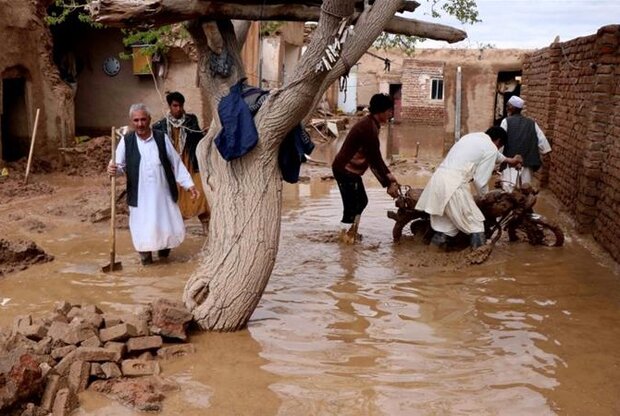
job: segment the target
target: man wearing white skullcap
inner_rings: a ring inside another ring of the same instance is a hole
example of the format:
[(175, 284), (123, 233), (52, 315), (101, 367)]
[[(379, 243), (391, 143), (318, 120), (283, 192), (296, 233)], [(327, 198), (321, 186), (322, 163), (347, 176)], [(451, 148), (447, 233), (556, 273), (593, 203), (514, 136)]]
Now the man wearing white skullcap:
[(515, 95), (514, 95), (506, 102), (515, 108), (520, 109), (522, 109), (524, 104), (524, 100), (519, 97)]
[[(523, 158), (523, 166), (521, 174), (521, 181), (523, 185), (532, 181), (533, 173), (539, 169), (542, 165), (541, 154), (545, 154), (550, 152), (551, 148), (549, 143), (543, 132), (535, 121), (521, 114), (524, 104), (524, 100), (517, 96), (512, 96), (507, 103), (507, 110), (508, 116), (502, 121), (500, 126), (507, 132), (508, 138), (503, 150), (503, 154), (508, 157), (513, 157), (519, 153)], [(502, 188), (508, 192), (512, 191), (517, 181), (518, 172), (515, 168), (507, 167), (502, 172)]]

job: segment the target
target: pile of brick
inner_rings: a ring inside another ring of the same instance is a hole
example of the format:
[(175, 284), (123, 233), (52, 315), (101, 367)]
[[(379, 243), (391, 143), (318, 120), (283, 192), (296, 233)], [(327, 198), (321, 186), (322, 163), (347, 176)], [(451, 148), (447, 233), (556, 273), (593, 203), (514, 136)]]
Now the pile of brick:
[(194, 346), (187, 343), (187, 327), (193, 317), (180, 302), (159, 299), (136, 314), (121, 316), (104, 313), (95, 305), (72, 305), (67, 302), (58, 303), (54, 311), (41, 318), (34, 319), (30, 316), (21, 316), (16, 318), (10, 331), (0, 336), (0, 414), (21, 416), (68, 415), (79, 406), (77, 395), (88, 388), (109, 395), (138, 410), (147, 411), (161, 411), (165, 391), (175, 388), (159, 376), (160, 361), (194, 352)]

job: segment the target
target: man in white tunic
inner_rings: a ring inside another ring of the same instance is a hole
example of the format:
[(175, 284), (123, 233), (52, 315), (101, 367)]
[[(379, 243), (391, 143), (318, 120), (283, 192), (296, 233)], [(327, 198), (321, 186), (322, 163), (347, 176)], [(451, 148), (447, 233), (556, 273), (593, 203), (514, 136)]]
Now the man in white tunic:
[(178, 197), (177, 183), (190, 192), (192, 198), (197, 198), (198, 194), (190, 175), (168, 137), (162, 132), (151, 130), (151, 114), (144, 104), (133, 104), (128, 115), (135, 130), (124, 136), (118, 145), (116, 152), (116, 161), (110, 161), (108, 168), (109, 175), (127, 173), (127, 200), (129, 207), (129, 226), (134, 247), (139, 253), (143, 265), (152, 263), (152, 251), (157, 251), (160, 258), (168, 257), (171, 249), (180, 245), (185, 236), (185, 229), (180, 210), (177, 203)]
[(521, 160), (519, 154), (513, 158), (504, 157), (498, 150), (506, 142), (506, 132), (499, 127), (492, 127), (485, 132), (473, 133), (464, 136), (454, 144), (443, 161), (437, 168), (421, 195), (415, 209), (429, 213), (432, 229), (437, 233), (433, 236), (432, 243), (441, 246), (445, 246), (448, 238), (456, 236), (459, 231), (469, 234), (472, 248), (477, 248), (485, 243), (484, 224), (484, 216), (475, 203), (470, 185), (472, 181), (477, 192), (482, 195), (488, 192), (488, 183), (496, 164), (504, 161), (511, 165), (517, 165)]
[[(520, 153), (523, 159), (523, 165), (520, 179), (522, 184), (527, 184), (531, 183), (534, 172), (538, 170), (542, 165), (542, 160), (540, 155), (551, 152), (551, 148), (549, 143), (543, 132), (535, 121), (522, 115), (521, 112), (525, 103), (524, 100), (517, 96), (512, 96), (507, 103), (507, 109), (508, 117), (503, 120), (500, 125), (503, 129), (507, 131), (508, 137), (503, 150), (503, 154), (510, 157)], [(518, 176), (517, 169), (510, 167), (506, 167), (502, 172), (502, 187), (504, 191), (511, 192), (516, 184)]]

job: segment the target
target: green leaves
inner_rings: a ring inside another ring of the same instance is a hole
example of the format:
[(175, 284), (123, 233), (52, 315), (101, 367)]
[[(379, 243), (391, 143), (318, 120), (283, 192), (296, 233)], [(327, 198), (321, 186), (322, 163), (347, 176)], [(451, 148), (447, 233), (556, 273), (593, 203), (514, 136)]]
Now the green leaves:
[[(134, 45), (148, 45), (142, 49), (144, 53), (151, 55), (158, 53), (165, 53), (175, 41), (189, 39), (189, 34), (182, 24), (174, 24), (146, 30), (126, 29), (121, 30), (124, 36), (123, 41), (124, 45), (128, 47)], [(62, 24), (71, 16), (75, 15), (78, 20), (91, 26), (97, 28), (103, 28), (103, 25), (95, 22), (88, 11), (88, 5), (92, 0), (55, 0), (48, 9), (48, 14), (45, 18), (46, 23), (50, 26)], [(124, 52), (119, 55), (124, 59), (130, 59), (133, 54)]]
[(442, 9), (447, 13), (455, 17), (462, 23), (467, 23), (472, 24), (480, 22), (477, 6), (475, 0), (450, 0), (442, 5)]
[[(190, 35), (182, 24), (173, 24), (146, 30), (123, 29), (122, 32), (124, 36), (123, 41), (124, 45), (128, 47), (134, 45), (146, 45), (143, 49), (143, 53), (151, 55), (156, 53), (165, 54), (176, 41), (181, 40), (189, 39)], [(122, 53), (120, 58), (128, 59), (132, 54)]]
[(77, 13), (77, 18), (82, 22), (89, 24), (94, 27), (101, 27), (103, 26), (94, 22), (87, 11), (87, 6), (90, 0), (55, 0), (48, 9), (48, 14), (45, 18), (46, 23), (50, 26), (57, 25), (63, 23), (68, 17), (74, 13)]
[(423, 42), (427, 39), (413, 36), (399, 35), (391, 34), (383, 32), (375, 41), (373, 45), (375, 48), (384, 49), (401, 49), (406, 55), (411, 56), (415, 50), (415, 46), (422, 42)]
[(284, 24), (286, 22), (278, 21), (262, 21), (260, 24), (260, 35), (265, 36), (271, 36), (277, 34), (279, 30)]

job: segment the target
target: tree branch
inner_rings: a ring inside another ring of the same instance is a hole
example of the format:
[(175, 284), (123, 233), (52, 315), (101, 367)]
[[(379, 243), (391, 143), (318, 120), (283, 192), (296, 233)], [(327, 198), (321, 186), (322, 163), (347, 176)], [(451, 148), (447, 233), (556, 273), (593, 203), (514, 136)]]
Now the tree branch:
[(368, 49), (380, 33), (383, 22), (390, 16), (391, 8), (384, 4), (382, 5), (374, 5), (372, 8), (360, 15), (354, 27), (355, 37), (347, 39), (340, 57), (345, 57), (339, 60), (325, 78), (322, 83), (310, 109), (312, 111), (327, 89), (339, 78), (349, 72), (351, 64), (357, 62)]
[(249, 29), (251, 25), (251, 21), (239, 20), (233, 20), (233, 24), (238, 43), (240, 48), (242, 48), (246, 41)]
[[(353, 16), (354, 8), (354, 0), (325, 0), (317, 28), (313, 33), (309, 44), (299, 63), (290, 81), (284, 89), (273, 92), (267, 102), (263, 104), (257, 116), (257, 122), (261, 131), (270, 131), (270, 136), (266, 138), (265, 145), (271, 147), (277, 147), (288, 132), (301, 120), (308, 110), (308, 106), (313, 103), (317, 88), (322, 84), (327, 72), (315, 72), (316, 63), (320, 61), (328, 44), (333, 41), (337, 31), (343, 20), (335, 16)], [(276, 119), (273, 114), (280, 115)], [(332, 11), (328, 14), (325, 10)]]
[[(139, 2), (132, 0), (95, 0), (90, 5), (91, 13), (96, 22), (113, 27), (148, 26), (156, 26), (203, 17), (213, 20), (226, 19), (253, 20), (317, 21), (321, 13), (320, 7), (306, 5), (297, 3), (293, 4), (254, 4), (197, 0), (146, 0)], [(438, 40), (444, 40), (451, 43), (466, 39), (466, 33), (448, 26), (430, 23), (396, 16), (392, 16), (388, 22), (384, 30), (390, 33), (422, 37)], [(400, 11), (404, 3), (409, 11), (418, 6), (416, 2), (404, 1), (398, 5)], [(377, 2), (373, 9), (382, 4)]]
[(450, 43), (461, 41), (467, 38), (466, 32), (446, 25), (422, 21), (414, 19), (408, 19), (394, 15), (387, 23), (384, 31), (389, 33), (406, 35), (443, 41)]

